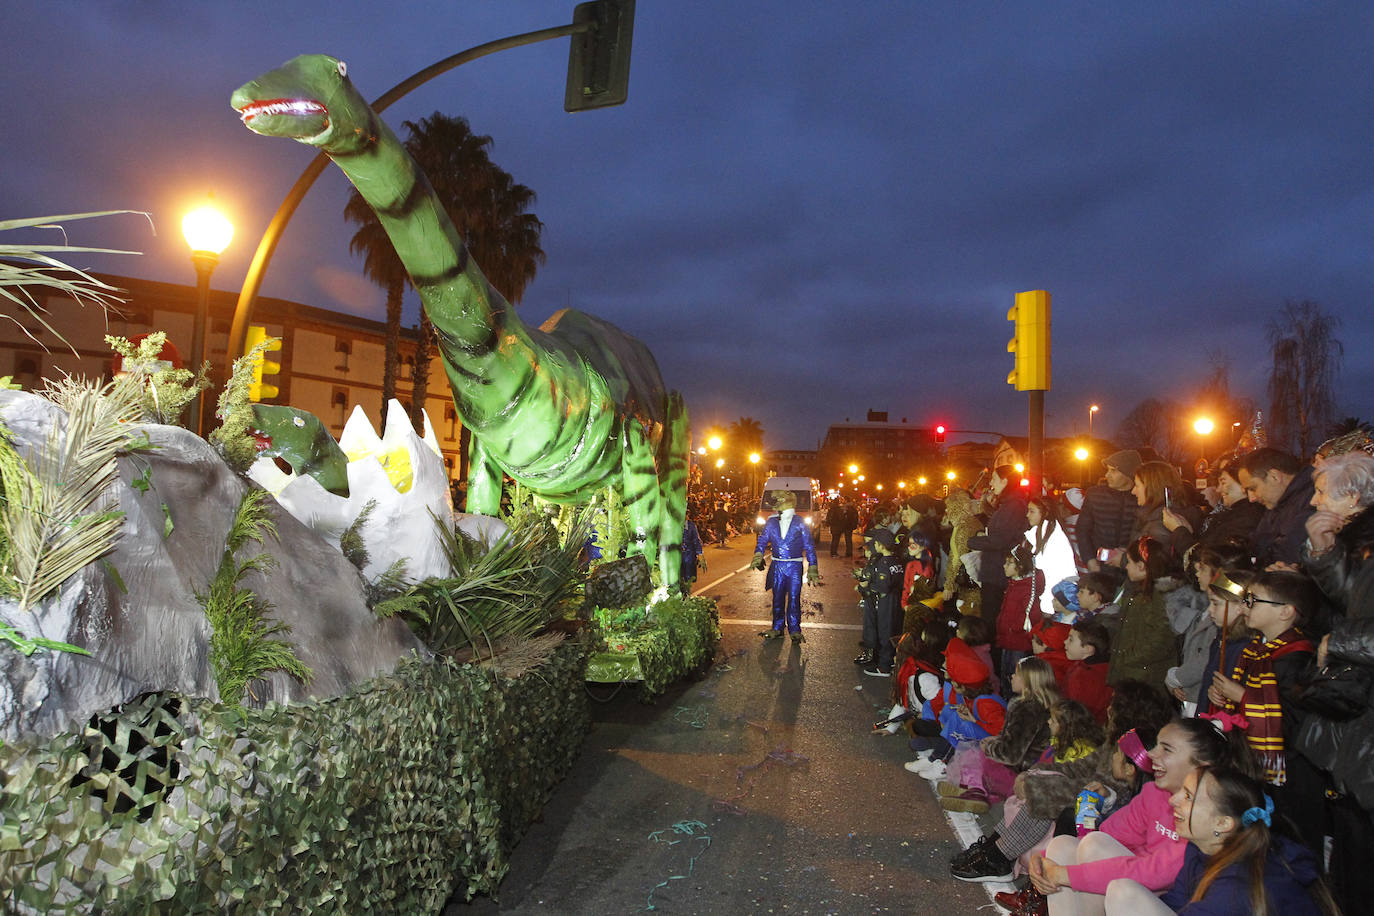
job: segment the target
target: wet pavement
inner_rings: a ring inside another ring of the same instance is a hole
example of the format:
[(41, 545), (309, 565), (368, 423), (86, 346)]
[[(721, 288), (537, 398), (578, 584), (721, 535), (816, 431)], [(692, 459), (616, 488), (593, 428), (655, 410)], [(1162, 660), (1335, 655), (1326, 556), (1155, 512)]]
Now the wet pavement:
[(759, 638), (771, 612), (761, 573), (747, 569), (753, 537), (740, 537), (723, 548), (708, 547), (699, 592), (718, 600), (724, 636), (714, 664), (704, 676), (678, 686), (652, 704), (639, 702), (636, 689), (591, 685), (593, 726), (578, 760), (515, 851), (497, 899), (480, 898), (445, 910), (452, 916), (504, 913), (611, 914), (649, 912), (668, 914), (763, 913), (828, 914), (908, 913), (936, 908), (943, 914), (970, 914), (990, 904), (984, 888), (949, 878), (947, 862), (962, 847), (928, 784), (900, 766), (911, 756), (902, 737), (874, 735), (871, 724), (889, 708), (887, 678), (864, 677), (852, 660), (858, 650), (859, 618), (849, 562), (821, 552), (822, 586), (803, 590), (805, 644)]

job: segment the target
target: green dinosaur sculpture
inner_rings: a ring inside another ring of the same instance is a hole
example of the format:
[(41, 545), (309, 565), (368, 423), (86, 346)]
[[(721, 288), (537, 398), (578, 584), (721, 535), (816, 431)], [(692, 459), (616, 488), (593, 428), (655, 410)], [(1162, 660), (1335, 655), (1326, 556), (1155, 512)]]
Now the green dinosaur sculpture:
[(661, 586), (672, 587), (680, 578), (680, 547), (685, 521), (689, 436), (687, 412), (679, 393), (665, 391), (656, 361), (645, 345), (607, 322), (573, 310), (560, 310), (538, 330), (526, 327), (501, 295), (489, 285), (415, 161), (352, 85), (343, 62), (324, 55), (303, 55), (234, 91), (231, 102), (248, 128), (262, 135), (290, 137), (324, 151), (337, 164), (375, 211), (405, 266), (433, 325), (459, 417), (472, 433), (467, 511), (488, 514), (497, 513), (503, 472), (543, 498), (562, 504), (584, 503), (607, 486), (619, 489), (638, 541), (630, 550), (658, 558)]

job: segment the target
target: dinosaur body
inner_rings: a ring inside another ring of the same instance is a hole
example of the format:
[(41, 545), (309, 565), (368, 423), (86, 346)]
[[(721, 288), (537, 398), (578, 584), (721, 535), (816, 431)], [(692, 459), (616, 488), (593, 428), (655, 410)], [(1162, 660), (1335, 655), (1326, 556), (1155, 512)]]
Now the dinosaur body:
[(661, 586), (672, 587), (680, 577), (679, 550), (685, 521), (688, 448), (688, 417), (679, 393), (666, 391), (653, 356), (642, 343), (606, 322), (573, 310), (558, 312), (539, 329), (528, 328), (476, 266), (428, 181), (398, 139), (355, 90), (341, 61), (322, 55), (303, 55), (235, 91), (231, 103), (251, 130), (264, 135), (288, 137), (316, 147), (331, 157), (377, 214), (407, 270), (437, 334), (440, 352), (459, 416), (472, 433), (468, 511), (496, 514), (503, 472), (542, 497), (561, 503), (584, 503), (610, 485), (620, 490), (641, 551), (658, 560)]

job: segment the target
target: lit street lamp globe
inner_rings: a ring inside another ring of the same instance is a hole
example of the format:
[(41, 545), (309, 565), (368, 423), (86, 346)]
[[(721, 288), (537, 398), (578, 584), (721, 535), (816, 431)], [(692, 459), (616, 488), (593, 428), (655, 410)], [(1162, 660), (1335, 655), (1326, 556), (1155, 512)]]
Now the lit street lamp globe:
[(1204, 417), (1197, 418), (1193, 425), (1196, 432), (1200, 435), (1208, 435), (1214, 430), (1215, 426), (1214, 422), (1210, 418)]

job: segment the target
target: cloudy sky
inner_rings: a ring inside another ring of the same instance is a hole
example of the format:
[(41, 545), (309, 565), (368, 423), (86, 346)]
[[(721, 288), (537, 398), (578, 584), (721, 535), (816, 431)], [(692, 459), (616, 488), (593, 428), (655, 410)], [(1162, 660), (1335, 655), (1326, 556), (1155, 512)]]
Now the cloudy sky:
[[(817, 0), (639, 0), (628, 104), (574, 115), (562, 112), (567, 39), (501, 52), (444, 75), (387, 110), (391, 125), (443, 111), (494, 137), (493, 159), (536, 192), (547, 260), (520, 307), (531, 324), (568, 305), (612, 320), (650, 345), (670, 386), (684, 391), (697, 429), (749, 415), (763, 422), (770, 447), (814, 448), (827, 426), (878, 408), (915, 422), (1024, 433), (1026, 398), (1006, 386), (1007, 309), (1016, 290), (1045, 288), (1054, 296), (1054, 389), (1047, 394), (1047, 434), (1083, 432), (1090, 402), (1102, 404), (1095, 432), (1107, 432), (1144, 396), (1188, 397), (1217, 355), (1228, 360), (1238, 393), (1263, 399), (1266, 324), (1286, 300), (1314, 299), (1340, 319), (1345, 355), (1339, 412), (1374, 419), (1374, 351), (1368, 317), (1374, 297), (1374, 85), (1366, 58), (1374, 44), (1374, 6), (1367, 3), (842, 3)], [(371, 99), (427, 65), (477, 43), (571, 22), (572, 0), (445, 0), (441, 2), (9, 2), (0, 72), (6, 138), (0, 144), (0, 219), (115, 208), (150, 211), (153, 223), (128, 216), (75, 227), (71, 243), (133, 248), (143, 256), (83, 260), (94, 268), (173, 282), (195, 281), (178, 221), (211, 191), (238, 230), (214, 277), (215, 288), (237, 289), (267, 221), (314, 150), (247, 132), (227, 105), (233, 88), (299, 53), (324, 52), (346, 60), (352, 80)], [(347, 251), (346, 179), (332, 166), (298, 210), (266, 277), (262, 293), (382, 319), (383, 298)]]

